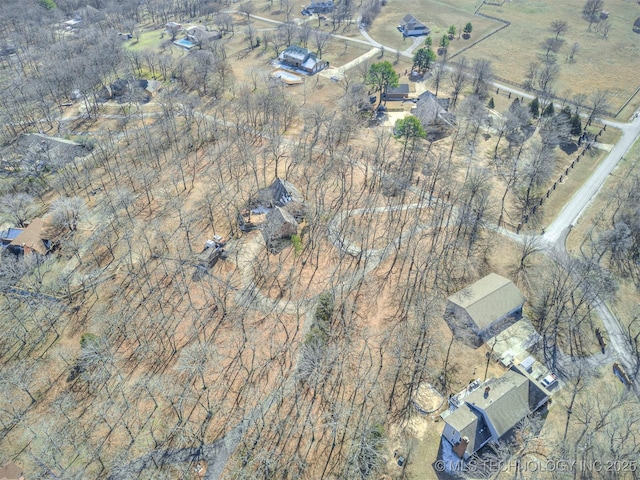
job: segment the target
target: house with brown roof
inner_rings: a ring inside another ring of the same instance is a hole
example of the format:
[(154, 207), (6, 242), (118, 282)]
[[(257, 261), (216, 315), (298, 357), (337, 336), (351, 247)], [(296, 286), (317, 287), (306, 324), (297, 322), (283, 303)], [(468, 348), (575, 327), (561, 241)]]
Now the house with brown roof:
[(512, 432), (524, 419), (542, 408), (549, 401), (550, 393), (533, 379), (523, 368), (514, 367), (499, 378), (492, 378), (483, 383), (478, 380), (470, 384), (466, 389), (450, 399), (450, 409), (444, 412), (441, 416), (445, 424), (442, 435), (452, 446), (455, 453), (465, 461), (481, 448), (491, 442), (497, 443)]
[(477, 347), (521, 318), (525, 298), (518, 288), (510, 280), (495, 273), (491, 273), (448, 298), (445, 314), (445, 319), (454, 334), (464, 342)]
[(10, 251), (16, 254), (25, 254), (36, 253), (41, 255), (45, 255), (50, 252), (52, 245), (53, 232), (49, 224), (44, 220), (40, 218), (36, 218), (25, 228), (11, 241), (7, 247)]

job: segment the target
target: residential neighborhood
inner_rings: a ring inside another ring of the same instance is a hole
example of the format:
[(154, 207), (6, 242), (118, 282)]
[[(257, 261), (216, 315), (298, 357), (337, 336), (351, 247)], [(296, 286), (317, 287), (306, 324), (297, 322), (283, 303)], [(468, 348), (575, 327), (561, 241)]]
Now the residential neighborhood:
[(421, 479), (506, 478), (539, 480), (635, 478), (640, 445), (640, 249), (640, 86), (636, 70), (640, 6), (626, 0), (538, 2), (254, 0), (231, 1), (7, 0), (0, 2), (0, 419), (0, 479)]

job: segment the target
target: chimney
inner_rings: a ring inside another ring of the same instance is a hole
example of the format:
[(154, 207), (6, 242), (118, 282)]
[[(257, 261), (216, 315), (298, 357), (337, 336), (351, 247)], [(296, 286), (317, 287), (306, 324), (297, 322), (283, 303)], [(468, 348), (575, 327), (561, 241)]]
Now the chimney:
[(489, 395), (490, 390), (490, 386), (487, 386), (485, 389), (484, 394), (484, 398), (487, 398)]

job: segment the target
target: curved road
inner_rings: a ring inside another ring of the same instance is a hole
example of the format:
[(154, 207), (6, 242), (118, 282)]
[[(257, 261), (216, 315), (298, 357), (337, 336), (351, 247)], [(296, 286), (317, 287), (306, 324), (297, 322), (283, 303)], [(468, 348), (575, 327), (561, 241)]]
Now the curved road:
[[(544, 235), (539, 236), (547, 252), (558, 250), (566, 252), (564, 241), (568, 232), (600, 190), (606, 179), (640, 135), (640, 117), (630, 123), (623, 123), (604, 121), (604, 123), (621, 130), (623, 136), (592, 175), (574, 195), (556, 218), (546, 229)], [(180, 449), (159, 450), (148, 453), (137, 460), (114, 471), (109, 478), (130, 478), (139, 476), (140, 472), (151, 465), (165, 462), (172, 463), (206, 459), (209, 467), (205, 478), (213, 479), (218, 478), (236, 447), (255, 412), (228, 432), (225, 436), (210, 444), (199, 447)], [(632, 354), (620, 323), (604, 303), (593, 305), (600, 316), (609, 334), (611, 345), (629, 374), (635, 371), (635, 358)], [(346, 214), (338, 214), (329, 224), (329, 238), (336, 246), (350, 255), (367, 257), (373, 261), (368, 265), (367, 272), (376, 267), (388, 253), (389, 249), (365, 251), (345, 238), (340, 232), (339, 225), (347, 216), (362, 213), (371, 209), (358, 209)], [(364, 29), (359, 28), (364, 40), (331, 34), (333, 37), (395, 52), (394, 48), (386, 47), (372, 39)], [(487, 227), (512, 239), (521, 241), (526, 235), (519, 235), (496, 226), (488, 225)], [(405, 57), (412, 57), (411, 52), (421, 44), (421, 39), (415, 39), (412, 45), (399, 53)], [(407, 205), (399, 207), (374, 207), (372, 211), (385, 211), (389, 209), (402, 209), (423, 208), (416, 205)], [(496, 87), (530, 98), (530, 94), (494, 82)], [(270, 408), (273, 399), (268, 397), (255, 411)], [(299, 309), (301, 305), (285, 305), (275, 302), (282, 310)], [(284, 22), (251, 15), (254, 18), (273, 24), (280, 24)], [(246, 259), (239, 258), (238, 265), (243, 273), (246, 269)], [(247, 271), (241, 283), (250, 284), (250, 275)], [(639, 382), (634, 382), (634, 392), (640, 397)], [(600, 364), (605, 357), (592, 360), (593, 365)], [(262, 306), (264, 298), (258, 298), (258, 305)]]

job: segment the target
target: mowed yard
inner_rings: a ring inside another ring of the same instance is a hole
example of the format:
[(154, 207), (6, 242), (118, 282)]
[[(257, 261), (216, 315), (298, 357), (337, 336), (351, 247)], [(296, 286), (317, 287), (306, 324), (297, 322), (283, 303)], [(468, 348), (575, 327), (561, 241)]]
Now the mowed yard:
[[(632, 27), (636, 18), (640, 17), (640, 4), (623, 0), (606, 0), (605, 9), (609, 11), (610, 28), (606, 39), (601, 32), (596, 32), (596, 23), (589, 32), (587, 22), (581, 16), (584, 0), (565, 0), (561, 2), (551, 0), (521, 1), (506, 2), (501, 6), (484, 5), (480, 11), (485, 14), (501, 18), (512, 22), (509, 27), (471, 48), (467, 54), (469, 58), (484, 58), (492, 61), (495, 73), (499, 76), (520, 83), (524, 81), (529, 63), (540, 61), (545, 52), (540, 45), (546, 38), (554, 36), (549, 27), (553, 20), (565, 20), (570, 28), (562, 37), (566, 42), (556, 56), (560, 71), (555, 87), (556, 93), (564, 99), (582, 93), (588, 95), (597, 90), (609, 91), (610, 110), (615, 113), (640, 86), (637, 71), (637, 61), (640, 50), (640, 35), (633, 32)], [(579, 47), (572, 63), (567, 58), (572, 45), (577, 42)], [(640, 102), (638, 97), (632, 101), (632, 107), (624, 111), (631, 114)]]

